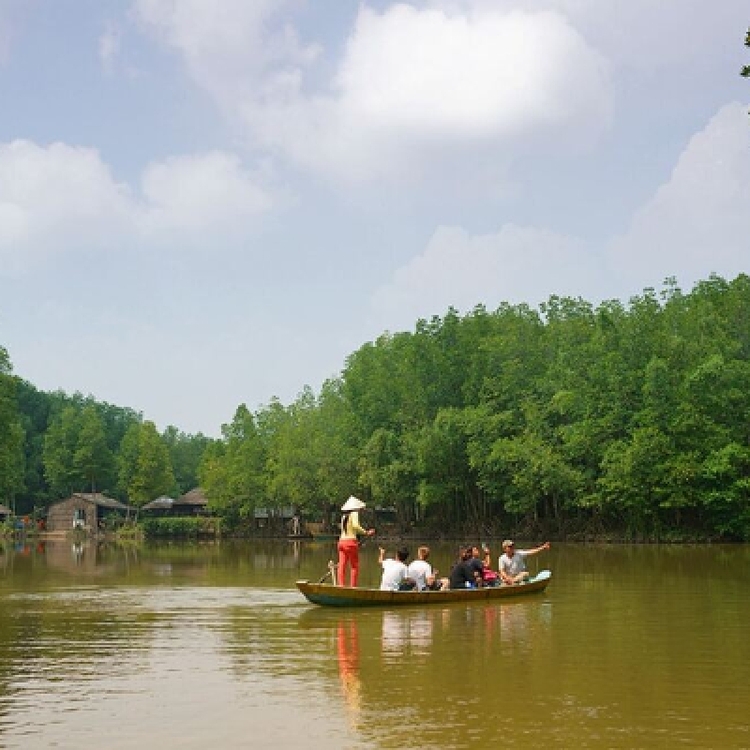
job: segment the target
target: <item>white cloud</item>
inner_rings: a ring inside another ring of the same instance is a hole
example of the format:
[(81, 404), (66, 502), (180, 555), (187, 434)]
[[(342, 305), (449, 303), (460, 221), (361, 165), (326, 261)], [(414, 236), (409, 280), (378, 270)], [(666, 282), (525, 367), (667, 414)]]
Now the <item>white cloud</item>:
[(143, 214), (143, 229), (146, 234), (166, 233), (172, 241), (178, 236), (194, 237), (195, 231), (207, 228), (220, 235), (241, 232), (248, 221), (270, 209), (272, 202), (270, 195), (253, 180), (243, 169), (239, 159), (236, 155), (216, 151), (205, 154), (176, 157), (160, 163), (150, 165), (145, 171), (142, 182), (142, 192), (146, 202), (146, 208)]
[(363, 6), (337, 77), (342, 107), (368, 127), (391, 129), (400, 133), (468, 138), (513, 135), (538, 126), (559, 125), (573, 118), (607, 114), (606, 64), (559, 15), (552, 13), (493, 13), (450, 16), (440, 11), (418, 10), (408, 5), (396, 5), (381, 15)]
[(181, 53), (194, 80), (244, 121), (252, 143), (323, 174), (347, 180), (430, 174), (447, 159), (460, 166), (460, 154), (491, 146), (499, 152), (530, 140), (538, 145), (540, 133), (586, 142), (610, 123), (612, 100), (607, 63), (559, 13), (502, 13), (487, 9), (461, 14), (397, 4), (380, 13), (363, 4), (328, 87), (313, 95), (306, 90), (306, 78), (318, 48), (301, 45), (289, 27), (270, 34), (272, 7), (268, 2), (253, 7), (239, 1), (219, 4), (220, 11), (207, 4), (178, 3), (174, 0), (139, 0), (136, 5), (141, 20)]
[(750, 135), (746, 105), (733, 104), (723, 107), (702, 131), (694, 136), (681, 155), (668, 182), (636, 213), (626, 234), (612, 240), (599, 252), (580, 240), (539, 228), (507, 225), (495, 234), (475, 236), (458, 227), (438, 227), (424, 251), (394, 273), (390, 281), (373, 295), (372, 310), (376, 322), (386, 328), (409, 328), (416, 318), (444, 314), (450, 304), (464, 312), (483, 302), (490, 310), (503, 301), (537, 304), (551, 295), (581, 296), (595, 303), (606, 298), (626, 299), (648, 286), (658, 286), (670, 275), (687, 287), (715, 272), (728, 278), (750, 270)]
[(589, 261), (587, 248), (581, 241), (542, 229), (508, 224), (495, 234), (475, 236), (458, 227), (439, 227), (422, 253), (396, 272), (390, 283), (380, 288), (373, 297), (373, 316), (382, 327), (393, 329), (409, 328), (417, 318), (444, 314), (450, 306), (466, 312), (481, 302), (493, 310), (502, 302), (538, 304), (553, 293), (573, 295), (582, 294), (596, 285), (596, 270)]
[(628, 279), (650, 278), (656, 286), (667, 276), (676, 276), (681, 283), (690, 284), (714, 272), (729, 277), (750, 270), (750, 127), (748, 123), (747, 106), (735, 103), (725, 106), (715, 115), (704, 129), (693, 137), (681, 155), (667, 183), (661, 186), (651, 200), (637, 212), (624, 236), (614, 239), (609, 248), (609, 257), (613, 273)]
[(740, 45), (748, 15), (746, 0), (725, 0), (713, 4), (708, 13), (705, 0), (630, 0), (621, 0), (432, 0), (432, 6), (442, 8), (449, 12), (516, 11), (538, 12), (544, 10), (554, 10), (564, 15), (589, 42), (604, 50), (614, 65), (637, 70), (652, 75), (663, 66), (679, 64), (684, 66), (687, 61), (698, 61), (710, 51), (714, 53), (723, 46), (735, 42)]
[(127, 187), (117, 183), (95, 149), (79, 148), (57, 143), (42, 147), (29, 141), (17, 140), (0, 146), (0, 230), (0, 254), (6, 271), (18, 270), (40, 258), (75, 245), (99, 244), (128, 221), (133, 204)]
[(0, 267), (5, 274), (18, 273), (54, 255), (110, 250), (131, 240), (145, 238), (163, 243), (178, 245), (189, 240), (194, 246), (214, 248), (216, 236), (242, 237), (258, 215), (270, 209), (273, 198), (260, 184), (258, 178), (244, 169), (236, 156), (223, 152), (178, 157), (149, 165), (144, 171), (141, 195), (135, 195), (128, 185), (116, 181), (96, 150), (57, 143), (44, 147), (24, 139), (0, 145)]
[[(487, 161), (499, 163), (509, 148), (522, 149), (525, 141), (539, 144), (539, 136), (554, 131), (555, 140), (590, 138), (608, 124), (611, 112), (611, 98), (605, 63), (559, 15), (553, 13), (456, 15), (397, 5), (381, 14), (362, 6), (334, 83), (335, 97), (292, 104), (293, 117), (285, 106), (259, 113), (249, 110), (254, 123), (271, 117), (265, 138), (301, 163), (346, 179), (388, 178), (417, 179), (431, 176), (450, 163), (456, 180), (462, 177), (462, 158), (481, 149)], [(282, 116), (291, 126), (279, 126)]]
[(280, 75), (290, 66), (306, 65), (317, 55), (318, 49), (313, 45), (305, 46), (300, 43), (293, 29), (286, 25), (278, 30), (270, 31), (271, 21), (290, 4), (288, 0), (225, 0), (215, 3), (198, 0), (134, 0), (134, 15), (145, 28), (153, 30), (164, 43), (180, 52), (191, 75), (198, 84), (213, 95), (226, 110), (233, 110), (238, 97), (264, 96), (262, 85), (268, 86), (268, 79)]

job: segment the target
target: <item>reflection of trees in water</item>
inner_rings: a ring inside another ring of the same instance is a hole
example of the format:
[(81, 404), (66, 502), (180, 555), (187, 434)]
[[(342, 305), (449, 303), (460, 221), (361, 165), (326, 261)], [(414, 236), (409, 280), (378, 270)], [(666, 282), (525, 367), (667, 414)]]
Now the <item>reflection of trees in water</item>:
[(12, 556), (9, 551), (6, 547), (4, 540), (0, 539), (0, 568), (5, 574), (10, 567), (12, 559)]
[(38, 543), (34, 551), (34, 555), (45, 560), (46, 569), (88, 576), (109, 577), (116, 576), (129, 570), (133, 564), (137, 562), (137, 547), (99, 541), (70, 539), (66, 540), (50, 540)]
[(709, 545), (655, 544), (590, 544), (584, 545), (556, 544), (549, 553), (545, 553), (544, 565), (554, 571), (564, 569), (565, 578), (580, 584), (583, 580), (589, 588), (600, 588), (603, 583), (616, 583), (618, 587), (639, 588), (642, 584), (644, 571), (648, 571), (649, 577), (663, 586), (685, 585), (686, 589), (692, 586), (696, 578), (721, 583), (744, 580), (744, 573), (750, 566), (750, 545), (713, 544)]
[[(108, 542), (86, 542), (62, 540), (46, 542), (46, 554), (48, 565), (57, 570), (80, 573), (103, 574), (128, 572), (129, 576), (136, 570), (145, 578), (153, 575), (198, 583), (225, 584), (236, 585), (239, 581), (244, 585), (259, 579), (277, 580), (282, 577), (286, 586), (295, 578), (299, 562), (301, 551), (300, 542), (285, 542), (275, 546), (228, 542), (219, 544), (214, 541), (196, 541), (152, 542), (123, 544)], [(280, 575), (273, 575), (276, 570)]]

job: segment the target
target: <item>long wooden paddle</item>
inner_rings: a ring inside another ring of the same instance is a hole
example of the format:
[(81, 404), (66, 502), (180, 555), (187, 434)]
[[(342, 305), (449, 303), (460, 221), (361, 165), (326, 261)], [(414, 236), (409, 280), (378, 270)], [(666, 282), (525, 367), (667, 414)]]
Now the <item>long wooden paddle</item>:
[(328, 570), (324, 576), (319, 579), (318, 583), (320, 584), (324, 583), (326, 579), (330, 576), (332, 580), (332, 583), (335, 587), (337, 584), (336, 571), (337, 565), (332, 561), (334, 560), (329, 560), (328, 565)]

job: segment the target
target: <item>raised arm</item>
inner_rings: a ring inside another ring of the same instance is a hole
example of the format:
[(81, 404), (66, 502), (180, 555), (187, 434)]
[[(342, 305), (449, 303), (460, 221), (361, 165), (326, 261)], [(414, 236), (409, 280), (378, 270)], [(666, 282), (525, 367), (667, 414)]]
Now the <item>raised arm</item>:
[(382, 565), (382, 564), (384, 560), (385, 553), (385, 549), (383, 547), (379, 547), (379, 551), (378, 564)]
[(374, 528), (369, 529), (365, 529), (360, 523), (359, 519), (359, 515), (356, 511), (351, 514), (352, 524), (352, 529), (355, 534), (359, 535), (372, 536), (376, 533)]
[(547, 541), (539, 546), (530, 550), (527, 550), (527, 555), (532, 555), (537, 554), (542, 551), (550, 549), (550, 543)]

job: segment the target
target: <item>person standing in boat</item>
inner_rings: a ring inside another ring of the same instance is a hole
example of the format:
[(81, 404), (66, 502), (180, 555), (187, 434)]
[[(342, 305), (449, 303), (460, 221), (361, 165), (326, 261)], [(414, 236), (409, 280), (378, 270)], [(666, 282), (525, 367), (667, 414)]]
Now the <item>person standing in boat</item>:
[(338, 545), (338, 573), (337, 577), (339, 586), (345, 586), (345, 579), (346, 567), (350, 568), (350, 587), (357, 587), (359, 571), (359, 557), (358, 553), (359, 547), (358, 535), (371, 536), (375, 534), (375, 529), (366, 529), (361, 526), (359, 520), (359, 510), (366, 507), (365, 502), (351, 495), (342, 507), (342, 515), (340, 523), (340, 535)]
[(522, 582), (529, 578), (529, 574), (526, 569), (525, 558), (539, 553), (550, 548), (550, 543), (546, 542), (535, 548), (527, 550), (516, 550), (513, 540), (506, 539), (502, 544), (503, 552), (499, 559), (499, 571), (502, 583), (510, 585)]

